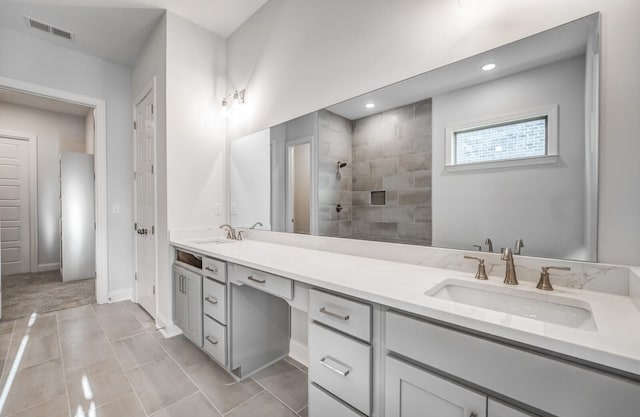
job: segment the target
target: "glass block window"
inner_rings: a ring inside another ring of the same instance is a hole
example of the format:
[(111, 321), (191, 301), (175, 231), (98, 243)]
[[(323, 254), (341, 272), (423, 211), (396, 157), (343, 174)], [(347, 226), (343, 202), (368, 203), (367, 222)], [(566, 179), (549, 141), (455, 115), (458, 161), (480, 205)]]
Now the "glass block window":
[(453, 132), (454, 165), (463, 164), (487, 162), (544, 156), (548, 154), (548, 116), (542, 116), (533, 119), (523, 120)]

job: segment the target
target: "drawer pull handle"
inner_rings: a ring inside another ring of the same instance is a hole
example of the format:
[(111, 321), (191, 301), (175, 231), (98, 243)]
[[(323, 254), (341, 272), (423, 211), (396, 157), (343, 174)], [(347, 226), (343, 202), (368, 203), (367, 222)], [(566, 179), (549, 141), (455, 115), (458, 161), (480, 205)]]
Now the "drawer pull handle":
[(210, 296), (206, 296), (208, 297), (205, 297), (205, 301), (209, 302), (210, 304), (214, 305), (218, 304), (218, 300), (214, 297)]
[(210, 343), (213, 345), (217, 345), (218, 344), (218, 340), (210, 336), (206, 336), (205, 339)]
[(206, 270), (210, 272), (215, 273), (217, 274), (218, 270), (216, 267), (215, 269), (208, 266), (204, 268), (206, 269), (204, 270)]
[(345, 378), (350, 373), (350, 369), (346, 366), (343, 366), (347, 369), (343, 370), (337, 367), (328, 363), (327, 360), (329, 360), (336, 363), (340, 363), (328, 356), (326, 356), (321, 359), (320, 358), (320, 363), (329, 369)]
[(261, 284), (267, 283), (265, 279), (259, 279), (255, 278), (252, 276), (248, 276), (248, 280)]
[(323, 307), (318, 310), (322, 313), (334, 318), (339, 319), (344, 321), (348, 321), (350, 317), (349, 315), (343, 315), (336, 313), (332, 312), (328, 310), (324, 307)]

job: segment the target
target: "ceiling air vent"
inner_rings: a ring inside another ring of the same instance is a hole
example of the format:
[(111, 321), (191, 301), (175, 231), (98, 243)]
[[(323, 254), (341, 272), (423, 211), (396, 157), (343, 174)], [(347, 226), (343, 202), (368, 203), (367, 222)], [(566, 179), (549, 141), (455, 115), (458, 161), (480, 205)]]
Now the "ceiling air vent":
[(73, 40), (75, 36), (72, 32), (56, 27), (46, 23), (27, 16), (25, 16), (25, 22), (28, 27), (34, 29), (44, 32), (63, 39), (68, 40)]

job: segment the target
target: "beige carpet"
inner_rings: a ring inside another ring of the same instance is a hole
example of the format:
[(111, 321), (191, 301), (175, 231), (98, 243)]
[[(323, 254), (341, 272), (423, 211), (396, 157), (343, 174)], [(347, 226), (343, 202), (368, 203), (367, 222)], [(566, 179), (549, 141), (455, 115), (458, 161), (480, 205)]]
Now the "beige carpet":
[(95, 279), (63, 282), (59, 271), (30, 274), (19, 274), (2, 277), (2, 321), (11, 320), (28, 316), (33, 312), (42, 313), (95, 303)]

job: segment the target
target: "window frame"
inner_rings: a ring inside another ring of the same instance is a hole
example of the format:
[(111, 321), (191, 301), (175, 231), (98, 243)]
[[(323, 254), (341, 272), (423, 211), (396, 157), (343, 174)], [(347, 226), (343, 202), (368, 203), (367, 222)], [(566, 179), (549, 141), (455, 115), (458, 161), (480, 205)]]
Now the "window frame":
[[(446, 125), (445, 132), (445, 171), (457, 171), (483, 169), (502, 168), (555, 163), (558, 158), (558, 105), (549, 105), (505, 114), (493, 116), (487, 118)], [(524, 122), (540, 118), (546, 118), (547, 131), (546, 146), (546, 154), (532, 157), (523, 157), (502, 159), (498, 160), (463, 163), (456, 163), (456, 133), (465, 132)]]

